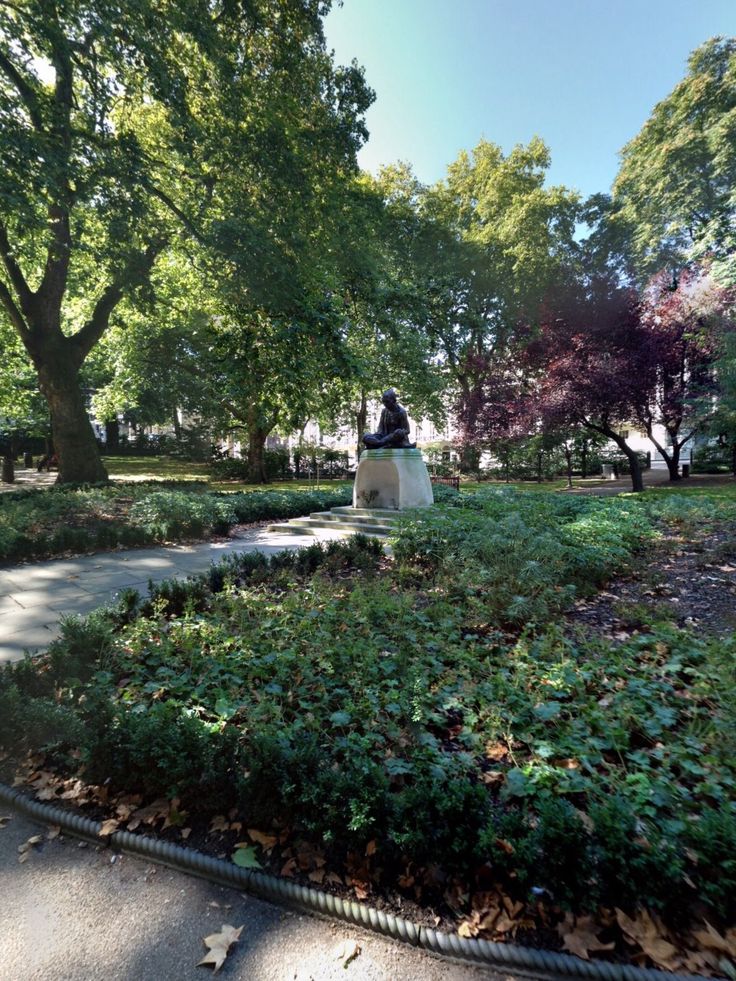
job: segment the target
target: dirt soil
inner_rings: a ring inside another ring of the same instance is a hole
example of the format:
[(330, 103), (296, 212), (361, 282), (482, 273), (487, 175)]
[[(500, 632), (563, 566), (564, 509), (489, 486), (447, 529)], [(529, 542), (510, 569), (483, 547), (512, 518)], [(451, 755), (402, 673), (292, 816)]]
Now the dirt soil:
[(589, 599), (579, 601), (568, 615), (568, 622), (581, 625), (605, 636), (623, 640), (632, 632), (647, 626), (652, 618), (669, 619), (680, 627), (696, 627), (703, 633), (724, 633), (736, 629), (736, 522), (720, 520), (716, 529), (707, 525), (680, 531), (672, 527), (663, 527), (663, 539), (649, 547), (645, 562), (629, 577), (616, 580), (604, 591)]

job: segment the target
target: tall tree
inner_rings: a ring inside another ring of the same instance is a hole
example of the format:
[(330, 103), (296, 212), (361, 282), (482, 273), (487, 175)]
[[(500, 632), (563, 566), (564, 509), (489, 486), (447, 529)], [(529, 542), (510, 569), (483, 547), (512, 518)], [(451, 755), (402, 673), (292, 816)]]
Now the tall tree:
[(281, 259), (306, 247), (290, 238), (287, 213), (290, 199), (313, 199), (309, 168), (318, 160), (322, 172), (354, 166), (354, 154), (365, 134), (360, 117), (371, 99), (358, 68), (336, 69), (326, 51), (320, 18), (330, 9), (328, 0), (255, 0), (245, 5), (197, 0), (183, 5), (164, 0), (133, 0), (123, 6), (109, 0), (22, 0), (0, 6), (0, 253), (5, 272), (0, 282), (0, 303), (33, 363), (50, 410), (62, 481), (105, 479), (80, 392), (79, 373), (84, 361), (106, 331), (120, 301), (146, 285), (156, 259), (176, 236), (187, 235), (228, 255), (244, 282), (258, 283), (258, 273), (278, 266), (280, 284), (287, 280)]
[(576, 257), (575, 227), (579, 212), (578, 195), (561, 186), (545, 187), (545, 176), (551, 160), (548, 149), (538, 137), (525, 146), (517, 146), (506, 156), (497, 145), (482, 140), (470, 155), (464, 151), (448, 169), (446, 178), (427, 191), (422, 207), (425, 214), (435, 225), (433, 265), (435, 269), (430, 295), (433, 303), (433, 325), (462, 404), (471, 401), (482, 376), (475, 369), (498, 357), (503, 362), (515, 345), (518, 325), (529, 322), (545, 296)]
[(714, 262), (716, 276), (726, 283), (736, 283), (736, 38), (713, 38), (694, 51), (689, 60), (687, 76), (658, 104), (638, 135), (623, 148), (621, 167), (614, 185), (614, 200), (633, 230), (633, 244), (639, 263), (639, 277), (643, 281), (667, 264), (678, 269), (687, 259), (709, 256)]
[(636, 451), (627, 442), (626, 431), (635, 417), (636, 407), (648, 400), (655, 388), (656, 376), (646, 357), (637, 296), (632, 291), (621, 289), (612, 291), (606, 286), (585, 296), (571, 294), (554, 306), (548, 305), (537, 336), (526, 351), (530, 374), (536, 379), (529, 399), (547, 431), (576, 426), (612, 441), (627, 458), (634, 492), (643, 490), (641, 467)]
[[(716, 409), (720, 388), (716, 363), (720, 346), (720, 338), (730, 299), (727, 291), (719, 287), (704, 269), (687, 269), (676, 277), (663, 273), (655, 277), (644, 292), (641, 307), (642, 328), (640, 361), (655, 373), (656, 383), (636, 407), (636, 417), (667, 464), (671, 481), (680, 479), (679, 461), (683, 446), (706, 428)], [(662, 429), (666, 432), (667, 444), (659, 434)]]
[(377, 179), (364, 174), (355, 186), (350, 210), (345, 213), (340, 266), (342, 312), (344, 320), (344, 337), (348, 371), (336, 381), (338, 392), (338, 417), (320, 419), (328, 425), (348, 420), (357, 433), (359, 454), (366, 429), (370, 400), (376, 400), (389, 385), (397, 389), (415, 416), (440, 421), (446, 415), (442, 396), (447, 376), (440, 363), (436, 341), (430, 328), (430, 309), (427, 298), (432, 271), (425, 261), (424, 240), (431, 232), (419, 209), (422, 188), (407, 165), (401, 164), (384, 168)]

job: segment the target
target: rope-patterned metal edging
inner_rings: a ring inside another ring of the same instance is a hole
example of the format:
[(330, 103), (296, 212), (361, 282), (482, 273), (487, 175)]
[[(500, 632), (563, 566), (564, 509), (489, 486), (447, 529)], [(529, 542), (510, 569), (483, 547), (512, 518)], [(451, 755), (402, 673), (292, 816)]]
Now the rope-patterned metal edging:
[(501, 969), (559, 978), (581, 978), (593, 981), (702, 981), (702, 976), (679, 974), (602, 961), (590, 962), (565, 954), (479, 939), (470, 939), (429, 928), (362, 903), (346, 899), (267, 874), (240, 868), (232, 863), (171, 843), (125, 831), (117, 831), (106, 837), (100, 837), (101, 824), (74, 812), (34, 800), (20, 791), (0, 784), (0, 801), (44, 823), (56, 825), (74, 835), (99, 844), (106, 842), (116, 850), (157, 862), (178, 871), (196, 875), (228, 887), (234, 887), (257, 897), (335, 918), (432, 952)]

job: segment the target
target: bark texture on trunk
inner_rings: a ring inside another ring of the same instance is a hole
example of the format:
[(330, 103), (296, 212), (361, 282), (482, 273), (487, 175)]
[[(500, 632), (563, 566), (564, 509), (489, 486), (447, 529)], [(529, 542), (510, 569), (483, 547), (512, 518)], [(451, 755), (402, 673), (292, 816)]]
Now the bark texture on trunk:
[(253, 483), (268, 483), (265, 467), (264, 453), (266, 438), (271, 430), (255, 426), (248, 430), (247, 473), (247, 481)]
[(119, 423), (117, 419), (112, 419), (105, 422), (106, 442), (107, 451), (119, 449), (120, 437)]
[(669, 476), (669, 481), (679, 481), (681, 478), (679, 470), (680, 455), (681, 447), (676, 438), (673, 439), (671, 451), (669, 453), (662, 444), (654, 437), (652, 428), (648, 426), (647, 433), (649, 439), (665, 461), (668, 468)]
[(40, 389), (47, 401), (51, 415), (53, 441), (59, 463), (58, 483), (68, 483), (103, 482), (108, 480), (108, 474), (101, 460), (97, 443), (86, 409), (84, 398), (79, 385), (79, 368), (62, 343), (52, 355), (45, 357), (38, 367)]

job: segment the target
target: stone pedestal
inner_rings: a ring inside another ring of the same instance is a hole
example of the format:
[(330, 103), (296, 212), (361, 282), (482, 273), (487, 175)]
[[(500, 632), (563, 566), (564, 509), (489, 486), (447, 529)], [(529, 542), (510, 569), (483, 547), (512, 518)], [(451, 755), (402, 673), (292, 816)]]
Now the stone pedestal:
[(352, 506), (356, 508), (404, 510), (409, 508), (431, 506), (434, 502), (431, 482), (420, 449), (376, 449), (363, 451), (356, 474)]

